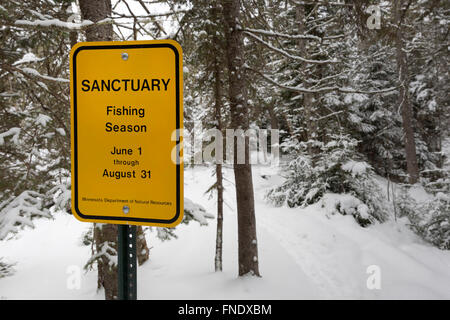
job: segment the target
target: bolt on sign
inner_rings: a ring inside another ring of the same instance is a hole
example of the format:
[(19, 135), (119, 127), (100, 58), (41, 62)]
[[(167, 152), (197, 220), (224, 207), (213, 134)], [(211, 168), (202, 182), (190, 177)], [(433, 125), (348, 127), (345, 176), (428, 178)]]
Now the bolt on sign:
[(182, 50), (177, 42), (170, 40), (156, 41), (98, 42), (78, 43), (72, 48), (70, 58), (71, 84), (72, 198), (72, 211), (79, 221), (172, 227), (181, 222), (183, 215), (183, 175), (181, 130), (183, 126)]

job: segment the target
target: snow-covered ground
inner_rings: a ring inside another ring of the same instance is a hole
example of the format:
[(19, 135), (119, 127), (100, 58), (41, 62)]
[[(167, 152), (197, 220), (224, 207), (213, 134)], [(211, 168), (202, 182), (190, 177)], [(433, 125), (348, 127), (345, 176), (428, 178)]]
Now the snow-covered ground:
[[(138, 269), (138, 299), (417, 299), (450, 299), (450, 252), (439, 250), (423, 242), (406, 227), (403, 221), (378, 224), (365, 228), (359, 227), (351, 216), (327, 215), (319, 204), (304, 209), (276, 208), (264, 201), (265, 190), (282, 179), (267, 168), (255, 166), (253, 170), (255, 190), (260, 269), (262, 277), (237, 278), (237, 232), (233, 180), (233, 172), (227, 168), (225, 173), (226, 183), (224, 226), (224, 272), (214, 273), (215, 232), (216, 228), (215, 220), (209, 220), (209, 226), (201, 226), (195, 222), (177, 227), (178, 239), (162, 242), (156, 238), (156, 232), (147, 232), (147, 240), (150, 247), (150, 260)], [(81, 246), (81, 234), (88, 226), (69, 215), (57, 213), (52, 220), (44, 219), (36, 220), (34, 229), (24, 229), (17, 239), (0, 242), (0, 255), (8, 262), (16, 262), (14, 275), (0, 279), (0, 299), (104, 299), (104, 293), (96, 291), (96, 271), (85, 272), (81, 269), (90, 256), (90, 248)], [(185, 196), (202, 205), (211, 213), (215, 213), (217, 201), (204, 193), (213, 182), (212, 168), (198, 167), (185, 170)], [(79, 270), (81, 279), (79, 287), (72, 283)], [(374, 283), (379, 283), (379, 288), (373, 288)]]

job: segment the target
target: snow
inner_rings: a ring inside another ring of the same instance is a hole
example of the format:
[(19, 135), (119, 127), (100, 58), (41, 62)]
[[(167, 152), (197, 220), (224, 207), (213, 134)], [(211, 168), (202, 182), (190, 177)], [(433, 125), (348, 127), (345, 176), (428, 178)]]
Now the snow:
[(360, 103), (365, 101), (366, 99), (367, 101), (367, 95), (362, 94), (358, 93), (349, 93), (351, 94), (346, 94), (344, 98), (344, 102), (347, 104), (351, 104), (355, 102), (359, 102)]
[(69, 83), (70, 81), (70, 80), (63, 78), (57, 78), (41, 74), (36, 70), (32, 68), (26, 67), (20, 69), (21, 71), (31, 75), (39, 77), (46, 80)]
[(422, 185), (416, 184), (412, 186), (411, 186), (408, 191), (409, 195), (417, 202), (425, 202), (430, 200), (433, 198), (432, 195), (428, 194)]
[(185, 213), (190, 214), (193, 218), (193, 219), (197, 221), (202, 225), (208, 225), (207, 219), (209, 218), (210, 219), (214, 218), (214, 215), (210, 214), (201, 206), (192, 202), (190, 199), (186, 198), (184, 200), (184, 209)]
[(281, 37), (285, 38), (294, 39), (307, 39), (311, 40), (322, 41), (323, 40), (319, 37), (311, 35), (299, 35), (301, 34), (294, 35), (286, 34), (259, 29), (254, 29), (246, 28), (240, 30), (252, 33), (261, 34), (267, 36)]
[(33, 228), (34, 226), (32, 218), (37, 216), (51, 218), (51, 216), (46, 209), (42, 208), (42, 198), (40, 194), (32, 191), (23, 191), (22, 193), (0, 210), (0, 240), (4, 239), (11, 233), (17, 233), (20, 226), (27, 226)]
[(343, 194), (325, 193), (319, 203), (324, 210), (327, 215), (333, 215), (338, 214), (358, 216), (364, 219), (370, 219), (369, 209), (367, 205), (360, 200), (354, 196), (350, 194)]
[[(56, 19), (38, 19), (33, 21), (25, 20), (17, 20), (16, 19), (15, 24), (19, 25), (34, 26), (38, 26), (47, 27), (54, 26), (66, 28), (73, 30), (78, 30), (84, 27), (94, 24), (92, 21), (88, 20), (83, 20), (83, 21), (79, 23), (67, 22)], [(97, 24), (104, 22), (108, 22), (106, 20), (102, 20), (102, 21), (97, 22)]]
[(16, 66), (20, 64), (32, 62), (38, 62), (44, 60), (43, 58), (39, 58), (34, 55), (34, 54), (30, 52), (31, 53), (26, 53), (22, 58), (12, 64), (14, 66)]
[(36, 124), (40, 124), (41, 126), (45, 127), (50, 120), (51, 122), (51, 117), (48, 116), (43, 114), (39, 114), (35, 120)]
[[(262, 199), (266, 189), (282, 181), (275, 168), (264, 166), (253, 166), (257, 223), (258, 258), (262, 278), (250, 276), (238, 277), (237, 254), (237, 221), (232, 169), (224, 168), (224, 180), (223, 272), (214, 272), (214, 262), (216, 227), (215, 219), (208, 220), (208, 225), (204, 226), (194, 222), (179, 225), (174, 232), (178, 238), (167, 241), (158, 240), (156, 232), (145, 232), (150, 248), (150, 260), (138, 269), (138, 299), (450, 299), (450, 252), (440, 250), (425, 243), (409, 229), (402, 219), (381, 224), (376, 223), (366, 228), (360, 227), (352, 216), (339, 214), (331, 215), (320, 202), (302, 209), (298, 208), (274, 207)], [(82, 271), (83, 267), (90, 257), (90, 248), (80, 246), (81, 235), (90, 225), (79, 221), (67, 214), (56, 212), (53, 220), (44, 219), (34, 220), (35, 229), (25, 228), (16, 239), (0, 242), (0, 251), (8, 264), (16, 262), (15, 273), (11, 276), (0, 279), (0, 298), (11, 299), (104, 299), (104, 293), (96, 290), (96, 271)], [(197, 202), (207, 212), (216, 214), (216, 198), (204, 193), (213, 183), (212, 167), (199, 166), (185, 170), (185, 194), (194, 202), (185, 201), (187, 208)], [(344, 195), (330, 195), (325, 199), (353, 202), (352, 198)], [(371, 282), (378, 270), (380, 289), (367, 285)], [(69, 285), (73, 276), (77, 274), (81, 277), (78, 288)]]
[(350, 173), (353, 177), (367, 173), (367, 171), (372, 167), (366, 162), (362, 162), (351, 160), (349, 160), (341, 166), (342, 170), (343, 170)]
[(10, 136), (12, 136), (12, 140), (14, 144), (18, 144), (20, 131), (20, 128), (16, 127), (12, 127), (14, 128), (11, 128), (7, 131), (3, 133), (0, 133), (0, 145), (1, 147), (4, 143), (4, 138)]
[(55, 129), (60, 135), (65, 136), (66, 135), (65, 130), (62, 128), (57, 128)]
[(41, 81), (37, 81), (37, 84), (42, 87), (46, 90), (49, 90), (46, 84)]

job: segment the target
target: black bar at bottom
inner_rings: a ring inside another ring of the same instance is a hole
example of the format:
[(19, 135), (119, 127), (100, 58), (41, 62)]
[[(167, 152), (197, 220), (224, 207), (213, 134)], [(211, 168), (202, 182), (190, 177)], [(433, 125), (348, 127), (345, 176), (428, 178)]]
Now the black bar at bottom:
[(118, 227), (118, 292), (120, 300), (137, 300), (137, 286), (136, 247), (136, 226), (120, 225)]

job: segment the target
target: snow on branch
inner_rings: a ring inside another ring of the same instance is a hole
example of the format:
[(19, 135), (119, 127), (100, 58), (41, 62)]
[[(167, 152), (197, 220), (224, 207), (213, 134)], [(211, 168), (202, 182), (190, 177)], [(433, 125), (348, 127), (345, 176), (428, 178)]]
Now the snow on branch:
[(208, 223), (206, 219), (210, 219), (214, 218), (214, 216), (206, 211), (201, 205), (195, 203), (189, 199), (188, 198), (184, 198), (184, 211), (185, 217), (183, 222), (186, 222), (192, 219), (200, 223), (200, 225), (208, 225)]
[[(116, 24), (120, 25), (120, 20), (132, 18), (137, 23), (155, 23), (154, 18), (161, 16), (167, 16), (170, 14), (168, 13), (151, 14), (143, 16), (132, 16), (117, 13), (115, 11), (116, 17), (109, 17), (99, 21), (95, 23), (89, 20), (84, 20), (80, 22), (75, 22), (63, 21), (56, 19), (47, 19), (25, 20), (16, 20), (15, 25), (37, 27), (35, 26), (44, 27), (58, 27), (67, 29), (72, 30), (82, 30), (90, 26), (96, 25), (109, 24)], [(175, 12), (171, 13), (172, 14), (187, 12), (186, 10), (180, 10)]]
[(26, 67), (24, 68), (19, 68), (18, 70), (28, 74), (31, 75), (39, 77), (45, 80), (55, 81), (60, 82), (69, 83), (70, 81), (69, 79), (61, 78), (57, 78), (41, 74), (36, 70), (32, 68)]
[(20, 94), (16, 92), (0, 92), (0, 97), (8, 98), (11, 97), (15, 97), (20, 96)]
[(356, 89), (346, 88), (335, 86), (323, 87), (315, 89), (312, 89), (299, 86), (295, 87), (281, 84), (272, 79), (264, 74), (256, 70), (251, 68), (246, 68), (260, 75), (263, 79), (272, 84), (283, 89), (291, 91), (306, 93), (324, 93), (328, 92), (337, 91), (343, 93), (350, 93), (373, 94), (377, 94), (386, 93), (397, 90), (396, 86), (384, 89), (371, 91), (360, 90)]
[[(83, 20), (82, 22), (78, 23), (71, 22), (67, 22), (56, 19), (46, 19), (44, 20), (38, 19), (33, 21), (25, 20), (16, 20), (15, 23), (16, 25), (29, 26), (37, 26), (48, 27), (53, 26), (65, 28), (73, 30), (79, 30), (83, 28), (94, 24), (95, 23), (89, 20)], [(102, 20), (102, 21), (97, 22), (96, 24), (106, 23), (107, 21)]]
[(84, 267), (85, 270), (88, 270), (91, 265), (95, 262), (102, 258), (105, 258), (108, 262), (108, 264), (111, 268), (117, 266), (118, 259), (117, 258), (117, 251), (114, 247), (114, 244), (110, 242), (106, 241), (107, 242), (102, 243), (99, 251), (92, 256), (87, 262)]
[(348, 3), (337, 1), (317, 1), (313, 2), (303, 1), (298, 1), (292, 0), (293, 3), (297, 5), (319, 5), (344, 6), (348, 6), (350, 7), (354, 5), (350, 3)]
[(37, 192), (26, 190), (16, 197), (2, 208), (0, 212), (0, 240), (4, 240), (9, 233), (17, 233), (20, 227), (27, 226), (34, 228), (34, 225), (31, 220), (36, 217), (42, 217), (51, 218), (51, 216), (47, 209), (43, 208), (43, 196)]
[(322, 38), (312, 35), (292, 35), (275, 32), (264, 30), (258, 29), (244, 28), (240, 30), (247, 33), (266, 35), (264, 36), (269, 36), (285, 38), (296, 40), (299, 39), (313, 40), (318, 41), (322, 41)]
[[(178, 10), (174, 11), (170, 11), (158, 13), (149, 14), (141, 15), (127, 15), (119, 12), (113, 11), (114, 14), (118, 16), (114, 18), (127, 18), (138, 19), (137, 21), (141, 22), (144, 21), (150, 21), (151, 18), (162, 17), (164, 17), (181, 13), (186, 13), (190, 11), (191, 10)], [(141, 19), (143, 20), (138, 20)]]
[(28, 63), (33, 62), (38, 62), (44, 60), (44, 58), (40, 58), (36, 57), (33, 53), (25, 53), (23, 57), (12, 64), (12, 66), (16, 66), (20, 64)]
[(250, 32), (250, 33), (263, 35), (273, 37), (285, 38), (295, 40), (303, 39), (306, 40), (312, 40), (321, 42), (324, 40), (332, 40), (341, 38), (346, 36), (345, 34), (341, 34), (323, 37), (320, 37), (312, 35), (293, 35), (282, 33), (259, 29), (244, 28), (239, 30), (246, 32)]
[(262, 44), (271, 50), (276, 52), (286, 57), (294, 60), (298, 60), (306, 63), (317, 64), (337, 63), (338, 62), (336, 59), (328, 60), (317, 60), (307, 59), (300, 56), (291, 55), (291, 54), (281, 49), (277, 48), (273, 46), (269, 43), (265, 41), (261, 38), (255, 35), (250, 32), (244, 31), (245, 34)]
[(368, 90), (370, 91), (355, 89), (339, 87), (334, 87), (336, 88), (332, 91), (338, 91), (342, 93), (351, 93), (370, 94), (377, 94), (388, 93), (397, 90), (397, 87), (390, 87), (385, 89), (375, 90)]
[(71, 198), (71, 186), (70, 181), (68, 182), (59, 184), (54, 187), (48, 191), (47, 191), (46, 195), (48, 198), (52, 198), (54, 204), (53, 207), (58, 210), (62, 210), (68, 212), (70, 212)]
[(12, 140), (14, 144), (18, 144), (18, 140), (20, 132), (20, 128), (16, 127), (12, 127), (14, 128), (11, 128), (7, 131), (3, 133), (0, 133), (0, 146), (4, 144), (4, 138), (10, 136), (12, 136)]
[(13, 65), (4, 64), (0, 64), (0, 68), (4, 69), (12, 73), (17, 72), (19, 72), (29, 77), (31, 76), (35, 76), (45, 80), (54, 81), (58, 82), (69, 83), (70, 81), (69, 79), (61, 78), (57, 78), (46, 75), (43, 75), (39, 73), (40, 72), (30, 67), (26, 67), (20, 68)]

